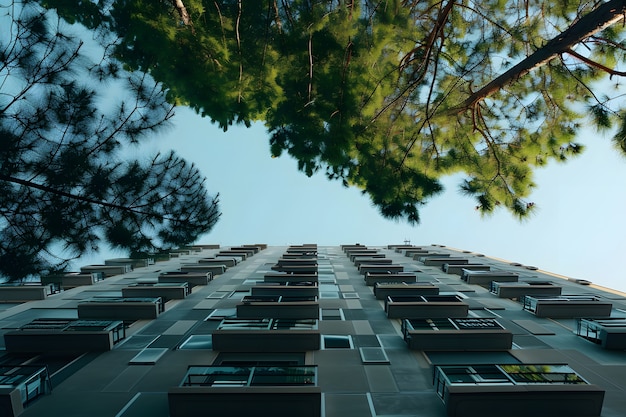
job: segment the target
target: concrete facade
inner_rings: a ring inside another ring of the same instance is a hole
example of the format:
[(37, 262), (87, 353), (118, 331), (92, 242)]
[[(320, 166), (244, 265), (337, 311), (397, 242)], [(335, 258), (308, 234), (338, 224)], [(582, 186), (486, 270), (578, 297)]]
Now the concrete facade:
[[(547, 391), (559, 391), (548, 403), (536, 402), (537, 415), (575, 415), (567, 399), (577, 396), (572, 391), (585, 392), (601, 405), (601, 417), (623, 417), (626, 406), (626, 352), (621, 349), (604, 349), (591, 332), (586, 339), (575, 334), (578, 317), (541, 317), (524, 310), (522, 302), (492, 294), (485, 283), (472, 284), (442, 270), (443, 258), (466, 259), (468, 264), (488, 265), (491, 270), (519, 275), (519, 282), (550, 282), (562, 289), (562, 295), (596, 297), (603, 303), (611, 303), (610, 317), (626, 317), (626, 295), (590, 285), (583, 285), (528, 266), (500, 261), (476, 253), (431, 245), (409, 247), (361, 246), (367, 257), (392, 259), (393, 270), (417, 276), (417, 282), (435, 286), (441, 295), (458, 296), (469, 309), (464, 317), (494, 319), (513, 336), (510, 350), (466, 350), (458, 339), (458, 349), (450, 349), (448, 340), (445, 350), (411, 350), (402, 336), (402, 318), (389, 318), (385, 312), (385, 300), (376, 298), (373, 287), (366, 284), (364, 275), (340, 246), (317, 247), (318, 324), (315, 331), (301, 331), (309, 338), (319, 332), (319, 343), (306, 350), (254, 348), (255, 341), (242, 330), (232, 333), (247, 344), (246, 348), (213, 349), (212, 338), (225, 318), (234, 317), (245, 296), (252, 295), (252, 288), (278, 272), (272, 267), (282, 258), (312, 257), (309, 245), (289, 250), (288, 246), (253, 249), (242, 245), (235, 248), (210, 246), (176, 253), (171, 259), (135, 269), (88, 285), (69, 289), (34, 302), (0, 304), (0, 333), (10, 334), (39, 318), (78, 319), (78, 305), (92, 299), (122, 296), (123, 289), (144, 282), (157, 282), (159, 276), (206, 258), (235, 257), (239, 260), (193, 287), (184, 298), (167, 300), (164, 311), (155, 317), (125, 320), (125, 338), (117, 342), (109, 351), (50, 353), (42, 343), (41, 352), (19, 353), (7, 352), (4, 337), (0, 337), (0, 373), (24, 365), (47, 368), (49, 387), (30, 382), (26, 404), (13, 404), (24, 399), (14, 390), (0, 400), (0, 406), (7, 403), (0, 416), (43, 417), (57, 416), (128, 417), (174, 417), (178, 415), (310, 415), (324, 417), (440, 417), (455, 415), (498, 417), (515, 414), (517, 394), (494, 397), (495, 389), (484, 388), (478, 394), (464, 386), (453, 386), (445, 394), (434, 386), (434, 370), (451, 365), (479, 368), (484, 365), (567, 364), (584, 382), (572, 390), (557, 390), (552, 384), (532, 385), (532, 392), (544, 399)], [(215, 366), (263, 369), (270, 368), (314, 367), (316, 380), (294, 387), (287, 376), (273, 386), (271, 380), (262, 386), (240, 386), (224, 380), (208, 385), (186, 387), (183, 383), (190, 369)], [(271, 409), (281, 397), (292, 408)], [(445, 254), (436, 263), (428, 253)], [(294, 278), (302, 271), (295, 261)], [(504, 387), (499, 392), (520, 390)], [(311, 404), (300, 411), (303, 403)], [(282, 329), (276, 335), (290, 332)]]

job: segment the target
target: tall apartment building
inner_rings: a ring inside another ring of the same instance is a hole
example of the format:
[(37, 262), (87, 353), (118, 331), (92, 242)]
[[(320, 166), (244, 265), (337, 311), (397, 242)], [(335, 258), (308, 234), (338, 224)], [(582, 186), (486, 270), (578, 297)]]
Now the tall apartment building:
[(111, 260), (59, 278), (62, 291), (51, 291), (53, 285), (0, 288), (0, 416), (42, 417), (61, 416), (121, 417), (270, 416), (326, 417), (473, 416), (586, 416), (623, 417), (626, 413), (626, 295), (598, 288), (585, 281), (569, 280), (528, 266), (437, 245), (372, 247), (359, 244), (327, 247), (306, 244), (280, 248), (257, 245), (223, 248), (207, 246), (172, 253), (169, 260), (131, 264), (128, 260)]

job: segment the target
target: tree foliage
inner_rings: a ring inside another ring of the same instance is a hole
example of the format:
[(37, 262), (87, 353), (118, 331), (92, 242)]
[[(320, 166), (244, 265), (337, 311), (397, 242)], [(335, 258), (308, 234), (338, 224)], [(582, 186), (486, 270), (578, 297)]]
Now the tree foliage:
[[(172, 2), (143, 2), (109, 1), (96, 12), (83, 13), (67, 7), (62, 0), (45, 0), (71, 19), (97, 23), (120, 36), (117, 53), (130, 67), (148, 71), (170, 88), (170, 100), (188, 104), (225, 128), (235, 122), (265, 121), (274, 157), (286, 152), (298, 160), (299, 169), (309, 175), (322, 170), (327, 176), (361, 188), (386, 217), (419, 221), (419, 207), (442, 190), (440, 177), (463, 172), (462, 192), (476, 199), (476, 208), (485, 215), (502, 206), (523, 219), (536, 205), (528, 199), (534, 186), (533, 171), (551, 161), (565, 161), (584, 149), (574, 140), (581, 126), (589, 121), (601, 130), (620, 125), (614, 140), (619, 150), (626, 150), (626, 119), (619, 89), (611, 96), (602, 94), (611, 79), (617, 85), (625, 73), (618, 68), (625, 56), (624, 1), (434, 0), (300, 0), (256, 2), (187, 0)], [(182, 19), (181, 5), (186, 7), (188, 19)]]
[[(1, 22), (8, 33), (0, 38), (0, 275), (15, 280), (34, 274), (44, 274), (65, 268), (69, 260), (98, 249), (102, 241), (131, 252), (143, 252), (191, 243), (201, 234), (211, 229), (219, 217), (218, 199), (207, 194), (204, 179), (194, 165), (186, 162), (172, 152), (143, 159), (127, 159), (122, 156), (151, 133), (162, 127), (173, 114), (161, 86), (144, 73), (128, 74), (121, 70), (119, 63), (105, 56), (96, 64), (83, 54), (83, 41), (68, 32), (53, 14), (31, 4), (14, 4), (2, 10)], [(120, 99), (100, 94), (107, 90)]]

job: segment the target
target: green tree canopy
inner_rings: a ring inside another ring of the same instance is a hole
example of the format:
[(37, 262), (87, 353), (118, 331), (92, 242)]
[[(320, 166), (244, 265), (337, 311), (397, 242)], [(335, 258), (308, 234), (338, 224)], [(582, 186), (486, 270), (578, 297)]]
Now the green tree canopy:
[[(161, 86), (144, 73), (126, 74), (118, 63), (105, 55), (97, 65), (82, 53), (83, 41), (67, 32), (53, 15), (34, 4), (18, 5), (3, 9), (2, 27), (6, 29), (0, 39), (0, 276), (14, 280), (37, 274), (51, 273), (65, 268), (70, 260), (97, 249), (102, 241), (131, 252), (143, 252), (189, 244), (213, 227), (219, 216), (217, 196), (210, 196), (205, 187), (205, 180), (194, 165), (183, 160), (173, 153), (141, 159), (124, 159), (123, 153), (166, 123), (173, 113)], [(123, 100), (98, 93), (108, 90)]]
[(361, 188), (386, 217), (419, 221), (419, 207), (442, 190), (440, 177), (464, 172), (461, 190), (477, 200), (477, 209), (486, 214), (502, 206), (522, 218), (536, 206), (528, 199), (534, 187), (533, 170), (551, 161), (563, 161), (583, 151), (575, 139), (581, 125), (590, 121), (601, 130), (620, 125), (615, 143), (626, 154), (626, 125), (620, 91), (608, 95), (607, 80), (625, 76), (619, 68), (625, 54), (624, 0), (594, 1), (567, 0), (536, 2), (525, 0), (354, 0), (322, 1), (301, 0), (257, 2), (188, 0), (149, 2), (110, 1), (78, 11), (63, 0), (45, 0), (46, 5), (57, 8), (64, 17), (117, 33), (121, 39), (117, 46), (117, 53), (128, 66), (148, 71), (170, 88), (171, 101), (188, 104), (225, 128), (235, 122), (265, 121), (270, 137), (271, 152), (276, 157), (284, 151), (297, 159), (299, 168), (308, 175), (321, 170), (330, 178)]

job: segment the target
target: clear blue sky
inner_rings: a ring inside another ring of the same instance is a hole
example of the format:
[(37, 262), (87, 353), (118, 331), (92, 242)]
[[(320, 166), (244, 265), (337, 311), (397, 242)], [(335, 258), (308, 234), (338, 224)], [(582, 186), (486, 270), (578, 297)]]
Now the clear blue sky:
[(547, 271), (571, 277), (587, 279), (597, 284), (626, 291), (626, 273), (621, 265), (626, 247), (626, 228), (622, 220), (626, 199), (626, 161), (611, 146), (610, 138), (593, 131), (582, 131), (579, 141), (587, 145), (584, 155), (565, 164), (553, 164), (537, 172), (536, 181), (538, 187), (531, 199), (539, 206), (536, 214), (521, 224), (504, 210), (488, 218), (481, 218), (472, 199), (461, 196), (458, 192), (459, 177), (445, 180), (446, 192), (433, 200), (421, 212), (422, 223), (418, 226), (384, 220), (357, 188), (346, 189), (338, 182), (329, 182), (322, 174), (309, 178), (297, 171), (296, 162), (288, 156), (272, 159), (269, 151), (268, 136), (262, 124), (248, 128), (233, 126), (226, 132), (185, 108), (179, 108), (172, 127), (146, 147), (167, 150), (172, 148), (197, 165), (208, 179), (207, 186), (211, 192), (220, 192), (222, 217), (212, 232), (202, 238), (200, 243), (218, 243), (224, 246), (251, 243), (266, 243), (272, 245), (298, 244), (311, 242), (326, 245), (360, 242), (369, 245), (384, 245), (409, 240), (415, 245), (436, 243), (538, 267)]

